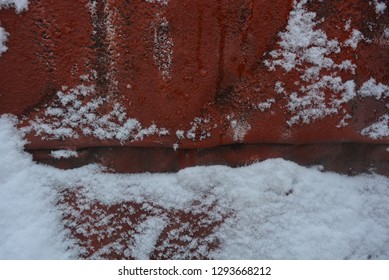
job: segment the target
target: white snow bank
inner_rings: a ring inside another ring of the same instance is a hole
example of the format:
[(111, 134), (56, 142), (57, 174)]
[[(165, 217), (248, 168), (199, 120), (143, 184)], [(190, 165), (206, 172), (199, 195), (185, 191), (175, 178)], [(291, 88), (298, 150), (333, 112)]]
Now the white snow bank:
[(53, 204), (55, 197), (55, 191), (51, 186), (47, 185), (48, 181), (45, 179), (46, 173), (50, 174), (54, 174), (56, 170), (46, 167), (39, 166), (33, 163), (30, 155), (26, 153), (22, 152), (23, 144), (17, 130), (14, 127), (15, 120), (9, 117), (0, 117), (0, 173), (0, 259), (64, 259), (71, 258), (70, 252), (66, 250), (68, 243), (65, 239), (64, 232), (58, 216), (58, 212)]
[[(352, 177), (331, 173), (320, 172), (318, 168), (306, 168), (282, 159), (274, 159), (240, 168), (217, 166), (188, 168), (172, 174), (111, 174), (102, 172), (100, 167), (93, 165), (65, 171), (33, 163), (30, 156), (22, 151), (23, 143), (10, 118), (3, 116), (0, 121), (0, 259), (31, 258), (74, 258), (79, 252), (73, 241), (67, 238), (60, 219), (61, 211), (73, 211), (55, 206), (57, 191), (83, 187), (83, 205), (91, 205), (94, 200), (107, 206), (126, 201), (147, 205), (160, 209), (182, 210), (186, 212), (207, 213), (207, 218), (201, 222), (210, 224), (227, 217), (210, 238), (220, 239), (220, 248), (207, 253), (210, 258), (226, 259), (361, 259), (372, 258), (389, 259), (389, 178), (376, 175), (363, 175)], [(134, 242), (129, 242), (127, 250), (138, 258), (148, 258), (159, 235), (169, 222), (165, 215), (147, 218), (137, 226)], [(189, 248), (187, 252), (178, 252), (176, 257), (190, 257)], [(99, 220), (103, 224), (110, 216), (102, 216)], [(188, 224), (183, 225), (176, 232), (187, 230)], [(121, 248), (112, 243), (108, 248)], [(80, 232), (85, 230), (80, 224)]]

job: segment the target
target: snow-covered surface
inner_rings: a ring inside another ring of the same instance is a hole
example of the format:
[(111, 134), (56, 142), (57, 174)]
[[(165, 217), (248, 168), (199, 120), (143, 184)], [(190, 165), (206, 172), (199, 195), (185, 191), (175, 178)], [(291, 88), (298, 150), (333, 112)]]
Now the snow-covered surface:
[[(56, 96), (44, 111), (44, 116), (39, 116), (30, 122), (26, 130), (33, 130), (37, 135), (41, 135), (43, 139), (53, 139), (78, 138), (82, 135), (87, 136), (93, 136), (99, 139), (116, 139), (122, 142), (129, 140), (134, 141), (142, 140), (145, 137), (155, 134), (162, 136), (170, 133), (164, 128), (159, 128), (154, 124), (146, 128), (142, 127), (141, 123), (136, 119), (127, 117), (126, 109), (116, 102), (112, 105), (108, 96), (104, 97), (97, 97), (95, 93), (95, 87), (94, 82), (86, 82), (74, 88), (68, 88), (64, 86), (61, 91), (56, 92)], [(105, 108), (110, 105), (108, 113), (101, 115), (98, 109)], [(88, 75), (84, 75), (86, 80), (90, 79)]]
[[(359, 86), (353, 79), (344, 80), (341, 73), (354, 75), (357, 70), (357, 65), (353, 63), (354, 58), (350, 54), (354, 53), (362, 42), (368, 44), (373, 42), (365, 38), (361, 31), (352, 28), (352, 19), (346, 21), (344, 31), (348, 33), (348, 38), (343, 43), (336, 38), (329, 38), (325, 30), (320, 28), (321, 21), (317, 17), (316, 13), (306, 8), (307, 0), (295, 1), (285, 31), (279, 33), (278, 47), (269, 53), (270, 59), (264, 61), (270, 72), (281, 68), (285, 73), (279, 79), (295, 79), (296, 71), (300, 78), (295, 83), (295, 87), (285, 90), (282, 80), (276, 82), (274, 86), (275, 93), (283, 95), (288, 101), (286, 108), (292, 116), (286, 121), (289, 126), (300, 124), (308, 124), (331, 115), (337, 115), (341, 117), (338, 128), (347, 126), (352, 114), (345, 109), (345, 105), (356, 98), (365, 97), (374, 97), (379, 100), (389, 97), (389, 86), (378, 82), (372, 77)], [(389, 124), (385, 114), (374, 123), (359, 131), (363, 135), (375, 139), (387, 137)], [(387, 5), (381, 1), (373, 1), (378, 14), (383, 13)], [(335, 59), (340, 52), (351, 58), (339, 61)]]
[[(55, 170), (47, 169), (36, 165), (32, 161), (31, 156), (22, 152), (23, 145), (20, 136), (13, 126), (16, 121), (9, 118), (3, 117), (0, 120), (0, 155), (1, 153), (0, 173), (0, 259), (65, 259), (77, 257), (67, 250), (69, 240), (65, 238), (65, 235), (60, 221), (60, 217), (54, 203), (56, 194), (55, 189), (50, 186), (50, 182), (44, 178), (49, 177), (54, 174)], [(45, 173), (45, 169), (49, 173)]]
[[(353, 30), (349, 38), (343, 43), (339, 42), (336, 38), (329, 38), (324, 30), (318, 28), (319, 21), (316, 18), (316, 13), (308, 11), (305, 7), (307, 1), (295, 1), (293, 10), (291, 11), (285, 32), (279, 34), (280, 39), (279, 48), (270, 52), (271, 59), (264, 62), (272, 72), (277, 67), (283, 68), (287, 74), (292, 71), (297, 71), (300, 76), (300, 80), (296, 87), (295, 91), (287, 92), (281, 87), (282, 81), (275, 82), (275, 92), (284, 94), (288, 101), (287, 109), (292, 113), (292, 117), (288, 120), (288, 124), (292, 125), (300, 123), (308, 124), (315, 120), (320, 119), (332, 114), (343, 113), (339, 110), (342, 104), (346, 103), (356, 96), (355, 89), (355, 83), (353, 80), (345, 81), (338, 75), (339, 70), (349, 72), (354, 74), (356, 66), (349, 60), (344, 60), (337, 63), (333, 60), (333, 55), (341, 52), (342, 46), (348, 46), (354, 49), (363, 38), (362, 34), (358, 30)], [(325, 97), (328, 90), (336, 93), (331, 97), (332, 102), (328, 104)], [(324, 76), (323, 72), (327, 72)]]
[[(147, 259), (155, 247), (172, 250), (171, 258), (191, 258), (199, 255), (219, 259), (363, 259), (371, 258), (389, 259), (389, 178), (376, 175), (363, 175), (352, 177), (331, 173), (320, 172), (320, 168), (306, 168), (282, 159), (274, 159), (240, 168), (217, 166), (188, 168), (172, 174), (112, 174), (104, 172), (100, 166), (92, 165), (65, 171), (33, 163), (30, 155), (24, 152), (20, 133), (14, 127), (16, 121), (4, 115), (0, 120), (0, 259), (49, 259), (76, 258), (86, 249), (77, 245), (65, 227), (76, 226), (76, 231), (87, 236), (98, 236), (103, 231), (106, 236), (114, 236), (116, 228), (112, 227), (115, 214), (92, 208), (96, 202), (108, 206), (127, 202), (142, 205), (142, 211), (153, 215), (140, 215), (141, 222), (133, 226), (128, 236), (120, 236), (93, 254), (90, 258), (100, 258), (110, 251), (122, 251), (124, 255)], [(193, 230), (189, 222), (181, 221), (179, 216), (169, 217), (169, 212), (179, 211), (204, 217), (196, 222), (204, 226), (218, 224), (207, 236), (187, 234)], [(78, 204), (73, 208), (65, 204), (58, 204), (59, 198), (65, 191), (78, 193)], [(79, 214), (82, 209), (93, 213), (97, 224), (93, 230), (90, 219)], [(163, 243), (156, 243), (162, 232), (174, 223)], [(125, 215), (135, 215), (133, 207), (122, 205)], [(218, 240), (218, 248), (210, 249), (206, 245), (213, 240)], [(79, 223), (63, 220), (64, 214), (74, 217)], [(179, 238), (180, 242), (169, 249), (173, 238)], [(132, 223), (130, 219), (125, 223)]]

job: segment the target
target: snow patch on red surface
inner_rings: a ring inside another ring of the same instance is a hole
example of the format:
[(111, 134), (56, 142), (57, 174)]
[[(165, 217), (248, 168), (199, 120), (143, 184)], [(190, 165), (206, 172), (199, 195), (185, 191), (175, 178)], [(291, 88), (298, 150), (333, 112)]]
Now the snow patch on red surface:
[[(352, 54), (358, 47), (361, 42), (372, 43), (358, 29), (352, 29), (352, 20), (346, 21), (345, 31), (350, 33), (349, 38), (342, 42), (335, 38), (329, 38), (326, 32), (319, 27), (321, 22), (315, 12), (310, 11), (306, 8), (307, 0), (302, 1), (294, 1), (294, 7), (290, 14), (286, 30), (279, 34), (278, 48), (269, 53), (271, 58), (265, 61), (265, 64), (271, 72), (280, 67), (286, 72), (282, 79), (289, 80), (288, 75), (293, 75), (296, 71), (300, 78), (294, 84), (295, 86), (287, 90), (283, 86), (283, 80), (277, 81), (274, 87), (275, 93), (283, 95), (288, 101), (286, 108), (293, 116), (286, 122), (289, 126), (312, 123), (331, 115), (339, 115), (343, 117), (337, 127), (346, 127), (353, 116), (345, 108), (346, 104), (359, 97), (374, 97), (382, 101), (389, 96), (389, 86), (378, 82), (372, 77), (359, 87), (353, 79), (343, 81), (341, 71), (354, 75), (357, 69), (357, 65), (353, 63), (353, 58), (336, 61), (336, 54), (345, 53)], [(388, 137), (387, 129), (389, 125), (384, 114), (374, 123), (359, 132), (363, 135), (375, 139)], [(383, 3), (375, 1), (378, 8)]]

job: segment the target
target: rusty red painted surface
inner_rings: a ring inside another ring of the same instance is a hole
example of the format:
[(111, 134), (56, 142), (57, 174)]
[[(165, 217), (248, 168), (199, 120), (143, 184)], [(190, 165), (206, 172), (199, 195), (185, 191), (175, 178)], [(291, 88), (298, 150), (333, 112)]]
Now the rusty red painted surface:
[[(30, 142), (26, 147), (38, 160), (64, 167), (71, 167), (94, 161), (103, 163), (118, 171), (170, 171), (197, 164), (222, 164), (239, 165), (271, 157), (282, 157), (306, 164), (329, 162), (340, 149), (344, 160), (338, 169), (346, 170), (353, 159), (353, 151), (369, 162), (384, 164), (388, 159), (385, 145), (389, 145), (389, 134), (385, 134), (385, 120), (388, 127), (389, 77), (389, 11), (377, 12), (372, 2), (361, 0), (294, 2), (290, 0), (260, 1), (246, 0), (233, 1), (229, 0), (109, 1), (67, 1), (43, 0), (30, 2), (29, 10), (18, 15), (9, 10), (0, 10), (1, 24), (10, 34), (7, 44), (9, 50), (0, 56), (0, 113), (11, 113), (20, 116), (22, 127), (30, 127), (27, 137)], [(79, 158), (60, 161), (49, 157), (51, 149), (71, 149), (79, 151)], [(307, 45), (298, 42), (290, 43), (286, 37), (293, 34), (292, 24), (301, 29), (305, 38), (312, 37)], [(374, 124), (382, 124), (381, 134), (377, 134)], [(345, 148), (343, 143), (356, 143)], [(369, 86), (376, 90), (363, 91)], [(377, 88), (383, 90), (378, 97)]]

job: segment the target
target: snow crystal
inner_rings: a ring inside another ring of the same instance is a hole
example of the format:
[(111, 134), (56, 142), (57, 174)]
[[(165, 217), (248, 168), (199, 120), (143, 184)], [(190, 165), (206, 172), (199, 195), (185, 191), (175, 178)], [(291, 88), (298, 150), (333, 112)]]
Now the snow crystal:
[(239, 141), (240, 142), (244, 140), (244, 136), (251, 130), (251, 126), (250, 125), (247, 121), (243, 120), (238, 120), (240, 121), (234, 120), (230, 121), (231, 127), (234, 133), (233, 138), (235, 142)]
[[(272, 99), (269, 99), (264, 102), (258, 104), (257, 107), (261, 112), (265, 112), (266, 110), (270, 109), (273, 103), (275, 103), (275, 99), (274, 98), (270, 98)], [(281, 93), (282, 92), (282, 88), (280, 87), (276, 89), (276, 93), (277, 91), (278, 89)], [(277, 83), (276, 86), (277, 88)]]
[[(282, 159), (273, 159), (240, 168), (220, 166), (195, 167), (168, 174), (111, 174), (94, 165), (68, 170), (61, 170), (33, 163), (31, 157), (22, 150), (24, 144), (19, 133), (14, 127), (16, 120), (3, 116), (0, 120), (0, 196), (0, 259), (49, 259), (78, 258), (88, 250), (95, 251), (88, 258), (103, 258), (111, 253), (142, 259), (150, 258), (151, 251), (157, 250), (155, 257), (174, 259), (208, 258), (222, 259), (389, 259), (389, 178), (372, 174), (351, 177), (322, 171), (318, 168), (306, 168)], [(75, 233), (103, 244), (101, 248), (94, 250), (91, 243), (78, 244), (65, 227), (74, 227)], [(64, 191), (75, 192), (77, 200), (75, 205), (58, 204), (58, 194)], [(97, 204), (108, 206), (119, 205), (114, 212), (92, 206)], [(176, 216), (177, 210), (181, 213), (193, 213), (192, 220)], [(209, 231), (205, 236), (195, 231), (194, 226)], [(129, 231), (122, 234), (118, 233), (123, 225), (127, 225)], [(140, 210), (136, 210), (132, 205), (140, 205)], [(118, 221), (119, 213), (126, 213)], [(73, 220), (66, 220), (62, 217), (73, 217)], [(215, 248), (208, 244), (218, 244)]]
[(387, 5), (383, 0), (382, 2), (378, 0), (374, 0), (375, 10), (378, 15), (380, 15), (384, 13), (387, 7)]
[(186, 132), (182, 130), (177, 130), (176, 133), (177, 138), (180, 139), (184, 139), (185, 137), (184, 133)]
[(51, 151), (50, 156), (57, 159), (65, 158), (78, 157), (78, 155), (77, 151), (69, 150), (54, 150), (56, 151)]
[(19, 13), (23, 11), (28, 9), (29, 0), (0, 0), (0, 9), (3, 8), (5, 8), (14, 7), (17, 13)]
[(191, 122), (192, 127), (186, 132), (186, 137), (194, 141), (197, 139), (201, 140), (200, 141), (205, 139), (211, 137), (211, 133), (210, 133), (208, 128), (203, 128), (204, 125), (209, 124), (210, 120), (209, 118), (197, 117)]

